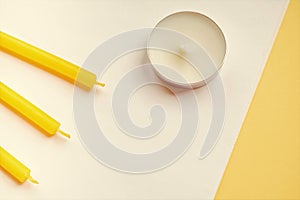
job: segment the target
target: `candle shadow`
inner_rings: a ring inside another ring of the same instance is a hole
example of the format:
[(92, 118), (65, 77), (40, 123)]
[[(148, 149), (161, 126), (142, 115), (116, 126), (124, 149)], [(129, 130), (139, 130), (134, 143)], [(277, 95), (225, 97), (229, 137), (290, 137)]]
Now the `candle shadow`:
[[(101, 94), (105, 93), (105, 92), (101, 87), (97, 86), (96, 85), (95, 91), (95, 95), (97, 95), (97, 96)], [(92, 90), (88, 91), (83, 90), (86, 92), (92, 92)]]

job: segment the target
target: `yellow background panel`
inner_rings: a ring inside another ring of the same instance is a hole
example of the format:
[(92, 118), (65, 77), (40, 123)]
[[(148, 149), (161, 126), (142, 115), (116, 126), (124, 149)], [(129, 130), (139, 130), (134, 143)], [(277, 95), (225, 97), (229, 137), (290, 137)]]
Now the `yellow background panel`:
[(231, 158), (218, 191), (216, 195), (216, 199), (300, 199), (300, 0), (292, 0), (290, 3), (267, 63), (264, 72), (245, 120)]

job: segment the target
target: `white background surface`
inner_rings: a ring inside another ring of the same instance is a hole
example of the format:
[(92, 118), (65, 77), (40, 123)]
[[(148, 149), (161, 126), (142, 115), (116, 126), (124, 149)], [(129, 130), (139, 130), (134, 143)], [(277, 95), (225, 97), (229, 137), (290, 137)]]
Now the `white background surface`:
[[(197, 11), (207, 15), (217, 22), (224, 32), (227, 40), (228, 52), (221, 74), (226, 94), (226, 119), (222, 136), (212, 154), (204, 160), (197, 160), (210, 121), (211, 109), (210, 98), (206, 88), (196, 89), (203, 124), (194, 143), (185, 155), (173, 165), (161, 171), (144, 175), (133, 175), (117, 172), (100, 164), (90, 156), (81, 144), (76, 132), (72, 108), (73, 86), (60, 79), (4, 53), (0, 52), (0, 80), (18, 92), (62, 123), (61, 129), (72, 134), (70, 141), (58, 136), (48, 138), (0, 104), (0, 144), (24, 163), (32, 170), (32, 176), (40, 181), (40, 185), (34, 185), (28, 182), (20, 186), (0, 170), (0, 199), (7, 199), (122, 199), (175, 199), (212, 199), (217, 189), (234, 144), (251, 100), (287, 5), (287, 0), (243, 1), (234, 0), (228, 1), (157, 1), (139, 1), (135, 0), (123, 1), (68, 1), (0, 0), (0, 24), (1, 30), (77, 64), (81, 65), (93, 49), (109, 38), (122, 32), (145, 27), (153, 27), (162, 18), (173, 12), (187, 10)], [(149, 123), (149, 114), (147, 110), (152, 105), (159, 102), (165, 106), (166, 111), (177, 109), (178, 116), (169, 116), (164, 134), (148, 141), (137, 141), (120, 134), (114, 125), (109, 105), (114, 83), (134, 64), (138, 64), (139, 60), (134, 59), (129, 55), (114, 63), (103, 79), (108, 85), (96, 105), (97, 117), (100, 123), (104, 124), (107, 136), (116, 145), (126, 150), (140, 153), (156, 150), (169, 142), (173, 137), (180, 114), (174, 98), (163, 97), (160, 89), (149, 87), (137, 92), (133, 98), (129, 108), (136, 124), (143, 125)], [(150, 93), (152, 98), (148, 98)]]

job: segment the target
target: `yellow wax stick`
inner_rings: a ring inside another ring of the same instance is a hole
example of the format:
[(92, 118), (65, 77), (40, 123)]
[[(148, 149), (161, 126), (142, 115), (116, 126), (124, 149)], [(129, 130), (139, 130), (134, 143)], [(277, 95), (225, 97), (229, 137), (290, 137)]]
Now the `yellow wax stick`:
[(1, 82), (0, 83), (0, 102), (5, 103), (3, 104), (7, 106), (20, 115), (25, 119), (34, 125), (45, 133), (46, 135), (51, 136), (55, 135), (57, 132), (69, 138), (70, 138), (70, 135), (60, 130), (59, 129), (59, 128), (61, 124), (37, 107), (24, 98), (18, 94)]
[(31, 170), (15, 158), (4, 149), (0, 146), (0, 167), (1, 167), (8, 173), (18, 181), (21, 183), (23, 183), (27, 180), (31, 181), (33, 183), (38, 184), (38, 181), (34, 180), (30, 175)]
[(106, 84), (97, 82), (97, 78), (95, 74), (84, 69), (52, 54), (45, 51), (41, 49), (24, 42), (5, 33), (0, 31), (0, 49), (6, 52), (40, 68), (60, 77), (86, 90), (92, 89), (95, 84), (104, 87)]

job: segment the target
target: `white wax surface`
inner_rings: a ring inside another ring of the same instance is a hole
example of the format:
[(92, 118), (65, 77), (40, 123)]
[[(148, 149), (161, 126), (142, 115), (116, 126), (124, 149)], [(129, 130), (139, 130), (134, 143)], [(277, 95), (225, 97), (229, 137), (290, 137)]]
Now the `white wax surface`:
[[(226, 50), (226, 43), (222, 32), (218, 26), (209, 18), (201, 14), (193, 12), (180, 12), (168, 16), (159, 22), (153, 32), (148, 42), (148, 56), (151, 62), (160, 75), (172, 82), (182, 84), (187, 83), (195, 83), (203, 81), (213, 75), (222, 65)], [(162, 29), (169, 30), (170, 32), (168, 36), (164, 33), (159, 32)], [(161, 49), (154, 49), (158, 44)], [(175, 35), (177, 34), (183, 35), (181, 37)], [(175, 31), (173, 36), (171, 31)], [(165, 41), (169, 39), (169, 43)]]

